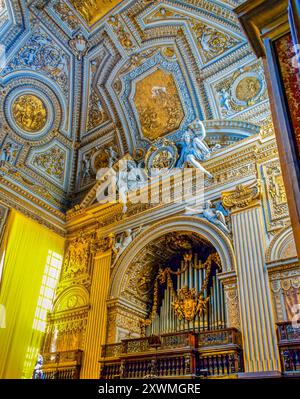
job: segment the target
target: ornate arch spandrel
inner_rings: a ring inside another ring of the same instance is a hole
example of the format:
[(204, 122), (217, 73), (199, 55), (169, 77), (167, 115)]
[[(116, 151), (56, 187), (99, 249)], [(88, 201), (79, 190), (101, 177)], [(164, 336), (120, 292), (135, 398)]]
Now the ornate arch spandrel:
[(284, 259), (295, 257), (296, 259), (297, 255), (296, 248), (293, 233), (291, 226), (287, 226), (279, 231), (273, 238), (270, 243), (266, 252), (266, 262), (274, 261), (278, 261)]
[(126, 275), (127, 270), (138, 254), (145, 246), (154, 240), (168, 233), (184, 231), (188, 232), (195, 233), (204, 238), (213, 246), (214, 246), (220, 257), (223, 271), (229, 271), (236, 270), (236, 265), (235, 256), (232, 244), (229, 238), (215, 226), (206, 220), (197, 217), (183, 216), (175, 216), (150, 226), (140, 234), (136, 238), (124, 251), (118, 260), (111, 275), (111, 281), (109, 293), (109, 298), (120, 298), (124, 290), (123, 283), (124, 276)]

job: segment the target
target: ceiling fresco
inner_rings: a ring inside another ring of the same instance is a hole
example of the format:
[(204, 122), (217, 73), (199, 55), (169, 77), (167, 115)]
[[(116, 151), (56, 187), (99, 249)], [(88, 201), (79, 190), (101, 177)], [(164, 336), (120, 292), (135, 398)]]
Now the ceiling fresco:
[(176, 85), (174, 77), (171, 73), (168, 73), (160, 69), (159, 68), (141, 80), (137, 82), (135, 89), (134, 102), (135, 107), (138, 114), (140, 129), (143, 135), (150, 140), (154, 140), (171, 132), (178, 129), (185, 115), (181, 100)]
[[(270, 115), (270, 111), (262, 64), (252, 53), (235, 15), (234, 8), (244, 1), (236, 0), (176, 0), (154, 1), (145, 0), (131, 1), (105, 0), (0, 0), (0, 154), (10, 152), (9, 164), (0, 166), (2, 181), (11, 187), (20, 187), (38, 201), (59, 212), (64, 212), (83, 196), (94, 183), (97, 167), (107, 165), (110, 159), (107, 155), (111, 148), (121, 156), (146, 151), (157, 138), (180, 139), (189, 124), (197, 118), (204, 120), (210, 136), (223, 145), (231, 144), (222, 138), (222, 129), (227, 132), (237, 121), (263, 125)], [(242, 133), (233, 140), (248, 136)]]
[(117, 5), (123, 1), (121, 0), (68, 0), (75, 9), (82, 17), (88, 25), (92, 25), (97, 22)]

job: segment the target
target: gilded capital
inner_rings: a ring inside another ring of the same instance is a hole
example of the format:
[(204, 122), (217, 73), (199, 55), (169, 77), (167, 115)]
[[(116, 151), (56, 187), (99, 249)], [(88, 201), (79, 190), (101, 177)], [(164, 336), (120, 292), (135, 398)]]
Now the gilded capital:
[(245, 208), (251, 205), (256, 200), (260, 198), (261, 194), (261, 185), (260, 181), (257, 181), (257, 184), (253, 185), (247, 186), (240, 184), (236, 186), (235, 190), (230, 191), (222, 193), (222, 202), (224, 207), (229, 209), (234, 208)]
[(113, 248), (114, 242), (114, 234), (110, 234), (106, 237), (98, 238), (94, 239), (91, 245), (91, 251), (94, 253), (104, 252), (108, 251)]

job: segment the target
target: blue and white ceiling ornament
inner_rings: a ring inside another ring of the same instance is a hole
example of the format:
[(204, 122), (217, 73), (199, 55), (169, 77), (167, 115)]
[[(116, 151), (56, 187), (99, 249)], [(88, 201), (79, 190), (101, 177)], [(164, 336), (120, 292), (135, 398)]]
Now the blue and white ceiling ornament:
[[(203, 118), (201, 110), (196, 108), (194, 99), (192, 99), (192, 93), (189, 89), (179, 64), (175, 58), (170, 59), (164, 57), (160, 49), (155, 54), (135, 69), (120, 77), (123, 89), (119, 96), (120, 100), (120, 104), (126, 117), (129, 122), (129, 130), (132, 135), (131, 139), (135, 147), (147, 147), (151, 141), (163, 135), (167, 132), (169, 137), (175, 140), (185, 131), (187, 127), (198, 115)], [(175, 129), (169, 131), (169, 125), (173, 126), (169, 118), (167, 119), (163, 118), (163, 110), (171, 117), (173, 113), (178, 118), (177, 111), (180, 116), (182, 111), (182, 118), (179, 125), (174, 124)], [(149, 75), (153, 84), (151, 90), (146, 91), (146, 87), (147, 83), (143, 84)], [(171, 92), (171, 87), (166, 87), (169, 81), (171, 86), (173, 80), (177, 89)], [(140, 82), (143, 90), (137, 93), (137, 86)], [(156, 80), (154, 76), (157, 71), (161, 71)], [(160, 129), (154, 129), (157, 124)], [(180, 101), (175, 101), (177, 96)], [(157, 131), (156, 135), (152, 133)]]
[(51, 180), (55, 184), (64, 189), (66, 188), (66, 180), (67, 174), (66, 168), (68, 164), (69, 158), (69, 152), (61, 143), (56, 140), (54, 140), (46, 145), (36, 149), (32, 149), (29, 154), (26, 163), (27, 165), (35, 170), (39, 170), (40, 173), (45, 177)]
[(127, 153), (146, 152), (154, 141), (161, 138), (173, 141), (180, 140), (189, 123), (198, 118), (205, 120), (209, 135), (214, 145), (218, 140), (226, 144), (251, 134), (251, 129), (243, 131), (243, 123), (238, 132), (230, 135), (230, 123), (236, 120), (262, 124), (270, 113), (264, 78), (261, 65), (255, 58), (241, 30), (233, 10), (242, 0), (216, 0), (195, 2), (172, 0), (158, 2), (134, 1), (121, 2), (104, 16), (90, 25), (85, 22), (72, 1), (54, 0), (47, 1), (35, 0), (29, 2), (0, 0), (0, 33), (5, 49), (5, 65), (0, 65), (0, 151), (4, 159), (13, 147), (10, 160), (20, 175), (16, 183), (33, 195), (37, 193), (27, 181), (36, 181), (46, 189), (37, 191), (48, 206), (61, 211), (78, 198), (94, 183), (94, 171), (88, 180), (82, 182), (82, 169), (86, 154), (90, 157), (94, 166), (106, 164), (105, 149), (111, 147), (121, 156)]

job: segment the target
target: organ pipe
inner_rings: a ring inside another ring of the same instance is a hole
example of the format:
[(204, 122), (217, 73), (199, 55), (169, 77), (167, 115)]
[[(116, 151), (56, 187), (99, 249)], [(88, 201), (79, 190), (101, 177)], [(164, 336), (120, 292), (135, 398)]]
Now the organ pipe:
[[(147, 335), (153, 334), (157, 335), (166, 333), (170, 333), (189, 330), (197, 331), (206, 330), (211, 330), (225, 327), (225, 307), (223, 287), (217, 276), (218, 269), (216, 267), (212, 272), (210, 283), (207, 288), (203, 293), (204, 298), (209, 295), (209, 300), (207, 306), (207, 310), (196, 316), (194, 320), (188, 321), (183, 318), (180, 320), (174, 311), (172, 304), (175, 298), (171, 288), (167, 284), (162, 292), (161, 304), (151, 324), (147, 327), (146, 332)], [(203, 268), (201, 263), (195, 254), (193, 261), (181, 262), (177, 271), (172, 278), (174, 288), (176, 292), (185, 287), (189, 289), (194, 288), (197, 294), (201, 289), (207, 276), (207, 269)]]

